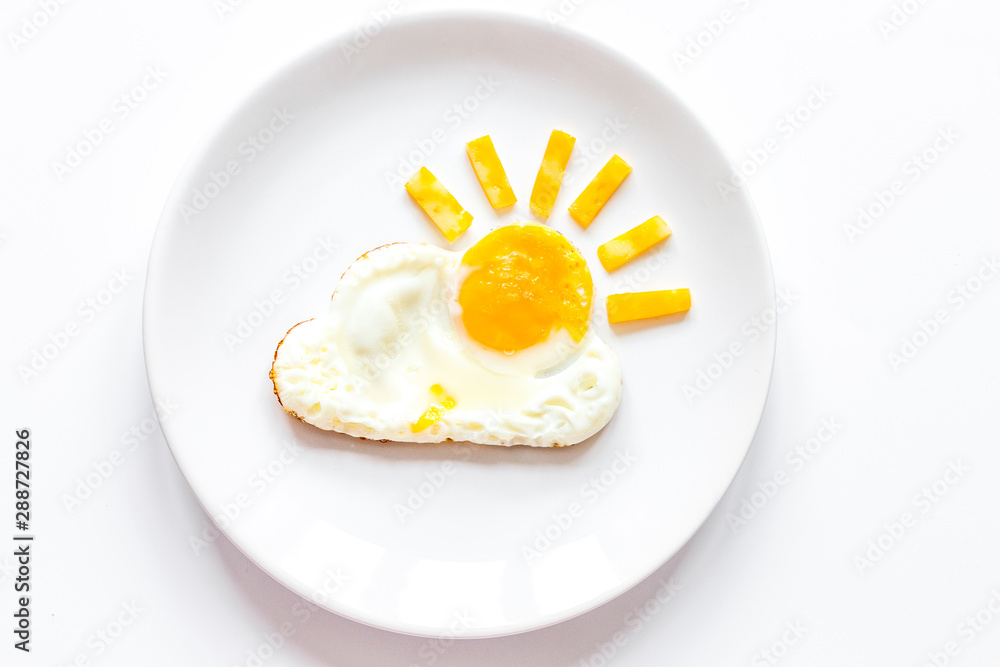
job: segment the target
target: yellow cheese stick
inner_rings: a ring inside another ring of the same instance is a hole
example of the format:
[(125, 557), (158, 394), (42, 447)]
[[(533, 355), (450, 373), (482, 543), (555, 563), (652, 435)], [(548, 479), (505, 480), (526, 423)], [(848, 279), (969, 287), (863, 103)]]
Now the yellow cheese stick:
[(467, 143), (467, 152), (478, 179), (492, 207), (497, 209), (513, 205), (517, 200), (512, 190), (507, 176), (490, 137), (486, 135)]
[(579, 224), (585, 228), (589, 225), (628, 175), (632, 169), (628, 164), (617, 155), (614, 155), (578, 197), (569, 208), (569, 213)]
[(419, 171), (405, 184), (405, 188), (450, 242), (454, 241), (459, 235), (467, 229), (474, 217), (466, 211), (431, 172), (425, 167), (421, 167)]
[(576, 139), (567, 133), (554, 129), (551, 134), (531, 193), (530, 206), (531, 210), (540, 216), (547, 219), (551, 213)]
[(599, 259), (606, 270), (610, 272), (614, 270), (647, 250), (670, 235), (671, 231), (665, 221), (659, 216), (655, 216), (599, 247), (597, 252)]
[(612, 294), (607, 297), (607, 308), (609, 323), (616, 323), (658, 317), (683, 312), (689, 310), (691, 305), (690, 293), (689, 289), (679, 289), (618, 294)]
[(441, 419), (448, 411), (455, 407), (456, 403), (454, 399), (446, 394), (443, 388), (438, 384), (430, 386), (430, 392), (439, 402), (435, 405), (430, 406), (417, 421), (411, 424), (411, 432), (417, 433), (426, 429)]

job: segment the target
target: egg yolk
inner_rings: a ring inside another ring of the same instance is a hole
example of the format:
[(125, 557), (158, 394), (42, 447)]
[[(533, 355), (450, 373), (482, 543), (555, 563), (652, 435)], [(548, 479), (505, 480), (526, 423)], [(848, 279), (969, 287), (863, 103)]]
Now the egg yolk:
[(562, 234), (543, 225), (528, 223), (501, 227), (482, 238), (465, 253), (462, 263), (473, 268), (460, 287), (458, 299), (461, 307), (463, 324), (470, 337), (489, 348), (509, 354), (525, 349), (545, 340), (555, 329), (566, 329), (575, 341), (580, 341), (587, 330), (593, 298), (593, 282), (585, 260)]

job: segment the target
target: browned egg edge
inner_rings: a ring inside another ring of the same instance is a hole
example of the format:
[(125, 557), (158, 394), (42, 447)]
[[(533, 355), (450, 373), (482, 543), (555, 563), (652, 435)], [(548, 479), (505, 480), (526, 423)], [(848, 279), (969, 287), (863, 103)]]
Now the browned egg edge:
[(307, 322), (311, 321), (316, 318), (312, 318), (298, 323), (292, 326), (278, 344), (275, 350), (274, 357), (269, 375), (272, 384), (273, 392), (277, 398), (279, 403), (284, 410), (291, 415), (304, 423), (308, 423), (294, 411), (286, 407), (282, 401), (276, 382), (276, 374), (275, 367), (279, 350), (291, 332), (295, 328)]

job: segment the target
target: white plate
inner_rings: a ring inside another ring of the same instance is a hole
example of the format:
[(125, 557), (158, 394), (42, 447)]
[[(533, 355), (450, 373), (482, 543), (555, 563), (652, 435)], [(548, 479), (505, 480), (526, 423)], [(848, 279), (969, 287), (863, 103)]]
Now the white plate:
[[(542, 627), (587, 611), (632, 587), (672, 556), (697, 530), (730, 484), (748, 449), (764, 406), (774, 356), (773, 283), (765, 242), (750, 201), (740, 192), (722, 200), (716, 184), (730, 175), (729, 163), (697, 120), (660, 82), (615, 52), (582, 37), (528, 19), (478, 14), (451, 14), (395, 19), (358, 50), (354, 31), (301, 58), (264, 83), (209, 135), (185, 166), (164, 209), (151, 252), (144, 305), (144, 352), (152, 394), (180, 406), (162, 426), (174, 457), (201, 503), (234, 543), (274, 578), (333, 612), (382, 628), (420, 635), (496, 636)], [(272, 394), (268, 373), (274, 348), (290, 325), (322, 313), (342, 271), (361, 253), (392, 240), (447, 244), (390, 175), (401, 163), (426, 164), (476, 217), (455, 248), (463, 249), (501, 222), (532, 218), (526, 203), (551, 129), (573, 133), (579, 140), (551, 223), (579, 246), (590, 263), (599, 299), (614, 291), (691, 287), (694, 305), (687, 317), (610, 328), (600, 308), (592, 324), (618, 353), (624, 376), (623, 402), (611, 423), (595, 437), (568, 450), (372, 443), (314, 429), (285, 415)], [(487, 204), (465, 156), (464, 142), (488, 133), (492, 136), (520, 201), (513, 212), (498, 217)], [(659, 251), (608, 275), (596, 260), (596, 246), (657, 213), (668, 220), (674, 233)], [(582, 230), (565, 214), (568, 204), (614, 152), (632, 164), (634, 172), (588, 230)], [(400, 518), (407, 503), (419, 509)]]

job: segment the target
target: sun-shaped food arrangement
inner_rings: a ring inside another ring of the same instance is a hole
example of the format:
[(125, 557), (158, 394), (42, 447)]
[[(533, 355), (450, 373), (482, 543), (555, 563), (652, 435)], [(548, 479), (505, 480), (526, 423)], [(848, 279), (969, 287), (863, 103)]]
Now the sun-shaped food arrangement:
[[(344, 272), (325, 314), (292, 327), (276, 349), (270, 375), (279, 403), (292, 415), (319, 428), (370, 439), (409, 442), (463, 441), (490, 445), (571, 446), (597, 433), (609, 422), (621, 399), (622, 370), (611, 348), (589, 326), (595, 298), (593, 282), (585, 258), (563, 234), (540, 222), (518, 222), (493, 229), (462, 254), (425, 243), (391, 243), (366, 252)], [(473, 217), (425, 166), (407, 182), (405, 188), (450, 243), (470, 227)], [(609, 294), (606, 307), (611, 324), (684, 312), (691, 307), (688, 289)], [(549, 219), (576, 139), (556, 129), (550, 136), (531, 194), (530, 208), (538, 217)], [(489, 135), (467, 143), (468, 157), (491, 207), (502, 210), (518, 201)], [(614, 271), (672, 234), (663, 218), (655, 216), (598, 247), (598, 257), (605, 270)], [(586, 229), (633, 169), (615, 154), (568, 208), (570, 216)]]

